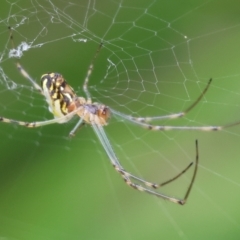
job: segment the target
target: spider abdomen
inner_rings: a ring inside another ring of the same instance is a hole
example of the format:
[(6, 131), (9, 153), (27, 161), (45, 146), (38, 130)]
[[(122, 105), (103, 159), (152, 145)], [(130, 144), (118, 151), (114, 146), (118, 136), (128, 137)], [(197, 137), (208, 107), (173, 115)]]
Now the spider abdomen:
[[(44, 95), (49, 106), (49, 111), (53, 114), (55, 118), (59, 118), (63, 117), (76, 109), (76, 104), (74, 103), (79, 101), (78, 100), (77, 96), (71, 86), (67, 84), (67, 83), (61, 74), (57, 73), (48, 73), (41, 76), (41, 85), (43, 92)], [(69, 120), (69, 118), (67, 118), (59, 123), (63, 123)]]

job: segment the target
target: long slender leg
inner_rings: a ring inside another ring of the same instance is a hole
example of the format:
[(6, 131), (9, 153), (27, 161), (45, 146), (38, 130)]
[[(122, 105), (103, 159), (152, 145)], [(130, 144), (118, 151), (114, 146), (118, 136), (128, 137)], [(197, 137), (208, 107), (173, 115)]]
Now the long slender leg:
[(92, 73), (94, 65), (94, 62), (98, 55), (102, 47), (103, 43), (100, 43), (100, 44), (93, 59), (92, 60), (92, 61), (88, 69), (88, 70), (85, 80), (84, 79), (83, 89), (85, 93), (87, 98), (87, 102), (90, 103), (91, 103), (91, 96), (88, 90), (88, 85), (89, 79)]
[(183, 201), (182, 199), (182, 204), (185, 204), (191, 191), (192, 187), (196, 177), (198, 168), (199, 158), (198, 144), (198, 140), (195, 141), (196, 147), (196, 161), (194, 170), (192, 179), (187, 191), (185, 195)]
[(191, 162), (184, 170), (174, 177), (160, 184), (157, 184), (153, 187), (155, 188), (159, 188), (172, 182), (177, 179), (185, 173), (193, 164), (193, 162)]
[(193, 176), (191, 182), (183, 199), (179, 199), (162, 194), (149, 189), (142, 186), (131, 181), (131, 178), (141, 182), (148, 186), (148, 187), (152, 187), (154, 188), (165, 185), (173, 181), (179, 177), (185, 172), (189, 169), (192, 164), (192, 163), (183, 171), (175, 177), (161, 184), (155, 184), (148, 182), (129, 173), (123, 169), (118, 160), (102, 127), (103, 126), (99, 126), (94, 123), (92, 123), (93, 128), (95, 132), (106, 152), (110, 160), (116, 171), (120, 173), (127, 184), (133, 188), (136, 189), (140, 191), (144, 191), (148, 193), (181, 205), (184, 205), (186, 202), (193, 185), (196, 176), (198, 164), (198, 149), (197, 140), (196, 143), (196, 162), (194, 171)]
[(228, 124), (221, 126), (173, 126), (155, 125), (149, 124), (145, 122), (141, 122), (136, 120), (132, 118), (127, 115), (121, 113), (112, 109), (111, 108), (111, 112), (119, 116), (124, 119), (128, 120), (149, 130), (158, 131), (180, 130), (186, 130), (205, 131), (220, 131), (226, 128), (238, 125), (240, 124), (240, 121), (238, 121)]
[[(17, 62), (16, 60), (16, 64), (17, 68), (22, 75), (34, 86), (34, 88), (42, 94), (44, 95), (42, 91), (42, 89), (33, 79), (21, 65), (18, 60)], [(10, 32), (10, 39), (12, 46), (13, 49), (15, 49), (15, 45), (13, 39), (13, 35), (12, 28), (10, 27), (8, 27)]]
[[(130, 173), (127, 173), (129, 176), (136, 180), (141, 182), (145, 184), (146, 186), (151, 187), (155, 189), (159, 188), (175, 180), (181, 176), (192, 166), (193, 162), (191, 162), (184, 170), (174, 177), (169, 180), (164, 182), (160, 184), (152, 183), (135, 176)], [(98, 129), (101, 134), (103, 140), (108, 147), (109, 151), (110, 149), (113, 157), (114, 155), (116, 160), (117, 160), (117, 158), (115, 154), (107, 137), (103, 128), (102, 127), (98, 127)], [(120, 163), (118, 161), (118, 163), (120, 167)]]
[(43, 121), (31, 122), (27, 122), (21, 121), (5, 118), (0, 116), (0, 122), (8, 123), (13, 124), (19, 125), (22, 126), (29, 128), (34, 128), (43, 126), (56, 123), (63, 123), (68, 121), (77, 113), (78, 109), (77, 109), (64, 116), (59, 118), (55, 118), (50, 120)]
[(206, 93), (209, 88), (212, 81), (212, 79), (210, 79), (207, 84), (203, 91), (202, 92), (196, 100), (186, 109), (182, 112), (166, 115), (162, 116), (144, 117), (135, 117), (123, 114), (116, 111), (114, 112), (119, 115), (120, 115), (126, 119), (131, 120), (129, 121), (134, 121), (141, 122), (145, 123), (157, 120), (169, 119), (173, 119), (180, 118), (184, 116), (192, 110), (200, 101)]

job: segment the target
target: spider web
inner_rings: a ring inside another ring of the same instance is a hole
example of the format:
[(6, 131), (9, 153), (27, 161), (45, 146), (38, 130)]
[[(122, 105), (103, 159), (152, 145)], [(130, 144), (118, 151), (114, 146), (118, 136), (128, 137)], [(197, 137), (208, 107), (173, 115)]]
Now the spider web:
[[(138, 1), (86, 1), (40, 1), (5, 1), (1, 2), (0, 17), (0, 96), (1, 116), (24, 121), (42, 121), (52, 118), (45, 101), (18, 72), (14, 64), (16, 56), (30, 75), (38, 82), (41, 75), (47, 72), (61, 72), (80, 97), (84, 96), (82, 85), (89, 65), (100, 43), (103, 42), (103, 47), (95, 62), (89, 88), (93, 101), (101, 102), (120, 112), (134, 116), (154, 116), (180, 112), (187, 108), (199, 95), (211, 77), (213, 82), (203, 100), (183, 119), (161, 121), (156, 124), (187, 126), (221, 125), (240, 120), (239, 89), (240, 70), (239, 66), (240, 34), (239, 3), (235, 1), (212, 0), (202, 1)], [(161, 239), (214, 239), (238, 239), (240, 232), (240, 220), (238, 209), (240, 195), (239, 160), (239, 127), (230, 128), (223, 131), (206, 133), (193, 131), (150, 132), (113, 116), (105, 130), (123, 166), (131, 172), (150, 181), (162, 182), (174, 176), (195, 159), (194, 139), (199, 141), (200, 162), (197, 177), (187, 205), (181, 207), (133, 190), (127, 187), (111, 166), (102, 147), (97, 140), (90, 126), (83, 127), (72, 140), (67, 137), (77, 120), (64, 124), (57, 124), (35, 129), (29, 129), (2, 123), (0, 127), (1, 141), (0, 180), (0, 239), (80, 239)], [(183, 197), (191, 178), (193, 170), (189, 170), (182, 178), (159, 190), (171, 196)], [(8, 26), (12, 26), (16, 51), (11, 51)]]

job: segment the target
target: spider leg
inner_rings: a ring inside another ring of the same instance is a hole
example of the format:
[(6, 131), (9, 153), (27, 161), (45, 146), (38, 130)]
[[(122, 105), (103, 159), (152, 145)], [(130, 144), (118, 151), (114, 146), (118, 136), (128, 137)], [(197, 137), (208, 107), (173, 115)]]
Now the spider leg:
[[(33, 85), (35, 89), (41, 93), (43, 95), (44, 95), (42, 91), (42, 89), (33, 79), (21, 65), (18, 60), (16, 63), (17, 68), (22, 75)], [(9, 27), (8, 28), (10, 32), (10, 39), (12, 46), (13, 49), (15, 49), (15, 45), (13, 39), (13, 34), (12, 29), (13, 28)]]
[(202, 92), (196, 100), (186, 109), (182, 112), (166, 115), (162, 116), (144, 117), (134, 117), (130, 116), (120, 113), (118, 113), (118, 115), (122, 115), (122, 117), (131, 121), (134, 121), (146, 123), (151, 121), (167, 119), (173, 119), (180, 118), (184, 116), (194, 108), (200, 101), (206, 93), (209, 88), (212, 81), (212, 79), (210, 79), (207, 84), (206, 86)]
[(13, 124), (19, 125), (22, 126), (29, 128), (34, 128), (48, 125), (56, 123), (64, 123), (68, 121), (77, 113), (78, 109), (77, 109), (62, 117), (56, 118), (49, 120), (43, 121), (31, 122), (27, 122), (15, 120), (7, 118), (1, 117), (0, 118), (0, 122), (8, 123)]
[(182, 205), (184, 205), (186, 202), (193, 185), (196, 176), (198, 164), (198, 145), (196, 140), (196, 162), (194, 171), (193, 176), (191, 182), (183, 199), (180, 199), (168, 196), (161, 193), (156, 192), (141, 185), (133, 182), (131, 179), (134, 179), (145, 184), (145, 185), (149, 187), (156, 188), (167, 184), (173, 181), (179, 177), (185, 172), (189, 169), (192, 164), (192, 163), (179, 174), (173, 178), (163, 183), (158, 185), (158, 184), (151, 183), (144, 180), (131, 174), (124, 170), (115, 154), (107, 137), (102, 126), (98, 125), (93, 122), (92, 123), (92, 124), (94, 131), (99, 139), (107, 154), (113, 166), (118, 173), (120, 173), (127, 185), (137, 190), (146, 192), (150, 194), (170, 201)]
[(91, 96), (88, 90), (88, 85), (89, 79), (92, 73), (94, 65), (94, 62), (98, 55), (102, 47), (103, 43), (100, 43), (100, 44), (97, 50), (93, 59), (92, 60), (87, 72), (87, 74), (84, 81), (83, 88), (83, 89), (85, 93), (87, 98), (87, 102), (89, 103), (93, 102), (91, 100)]
[(156, 184), (155, 183), (154, 188), (159, 188), (172, 182), (177, 179), (185, 173), (193, 164), (193, 162), (191, 162), (188, 166), (177, 175), (174, 177), (160, 184)]
[(19, 62), (16, 63), (17, 67), (17, 68), (22, 75), (28, 80), (29, 80), (29, 81), (34, 87), (37, 91), (43, 95), (44, 95), (44, 94), (41, 87), (36, 83), (24, 69)]
[[(171, 179), (160, 184), (152, 183), (135, 176), (130, 173), (123, 170), (130, 178), (131, 177), (136, 180), (143, 183), (147, 186), (156, 189), (168, 184), (169, 183), (175, 180), (185, 173), (193, 164), (193, 162), (191, 162), (184, 170), (177, 175)], [(99, 130), (103, 137), (104, 140), (105, 138), (105, 142), (108, 146), (109, 147), (107, 148), (112, 150), (112, 154), (117, 160), (117, 158), (115, 154), (107, 137), (103, 128), (101, 127)], [(118, 163), (120, 167), (120, 163), (118, 161)], [(123, 167), (121, 168), (123, 169)]]
[(220, 126), (173, 126), (157, 125), (147, 124), (149, 123), (139, 121), (127, 115), (121, 113), (112, 109), (111, 108), (111, 112), (119, 116), (124, 119), (128, 120), (146, 129), (154, 131), (160, 131), (179, 130), (186, 130), (205, 131), (220, 131), (226, 128), (238, 125), (240, 124), (240, 121), (235, 122), (228, 124)]
[(74, 137), (77, 130), (79, 130), (84, 124), (85, 126), (85, 122), (83, 122), (83, 118), (80, 118), (80, 119), (71, 131), (70, 130), (69, 137)]

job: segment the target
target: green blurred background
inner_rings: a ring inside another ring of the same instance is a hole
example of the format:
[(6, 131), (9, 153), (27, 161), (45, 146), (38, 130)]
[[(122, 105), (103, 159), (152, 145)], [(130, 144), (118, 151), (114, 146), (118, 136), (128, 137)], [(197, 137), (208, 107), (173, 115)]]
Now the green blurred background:
[[(239, 89), (240, 70), (239, 66), (240, 40), (240, 4), (237, 0), (227, 1), (175, 1), (107, 1), (30, 1), (22, 0), (15, 2), (3, 0), (0, 4), (0, 51), (1, 57), (0, 96), (1, 116), (28, 121), (41, 121), (52, 118), (43, 99), (18, 72), (14, 65), (14, 59), (9, 58), (8, 25), (12, 26), (16, 46), (25, 41), (33, 47), (24, 53), (21, 62), (34, 79), (39, 80), (42, 74), (53, 71), (62, 73), (79, 95), (83, 96), (82, 83), (99, 43), (103, 41), (104, 46), (96, 60), (90, 83), (90, 90), (94, 101), (101, 102), (119, 111), (136, 116), (147, 116), (162, 115), (182, 111), (198, 97), (211, 76), (214, 80), (207, 94), (198, 106), (183, 119), (160, 122), (169, 125), (220, 125), (240, 120)], [(240, 233), (240, 168), (239, 153), (240, 127), (233, 127), (220, 132), (207, 133), (190, 131), (150, 132), (118, 119), (113, 116), (105, 130), (123, 166), (130, 171), (151, 181), (162, 182), (174, 176), (195, 159), (195, 139), (199, 140), (200, 161), (197, 178), (187, 204), (182, 207), (131, 189), (125, 185), (121, 178), (113, 169), (103, 149), (89, 125), (81, 129), (74, 139), (69, 139), (68, 134), (78, 119), (63, 125), (52, 125), (37, 129), (27, 129), (2, 123), (0, 127), (0, 147), (1, 151), (0, 166), (0, 239), (28, 240), (103, 239), (240, 239)], [(185, 176), (160, 190), (169, 195), (182, 198), (191, 179), (192, 169)]]

